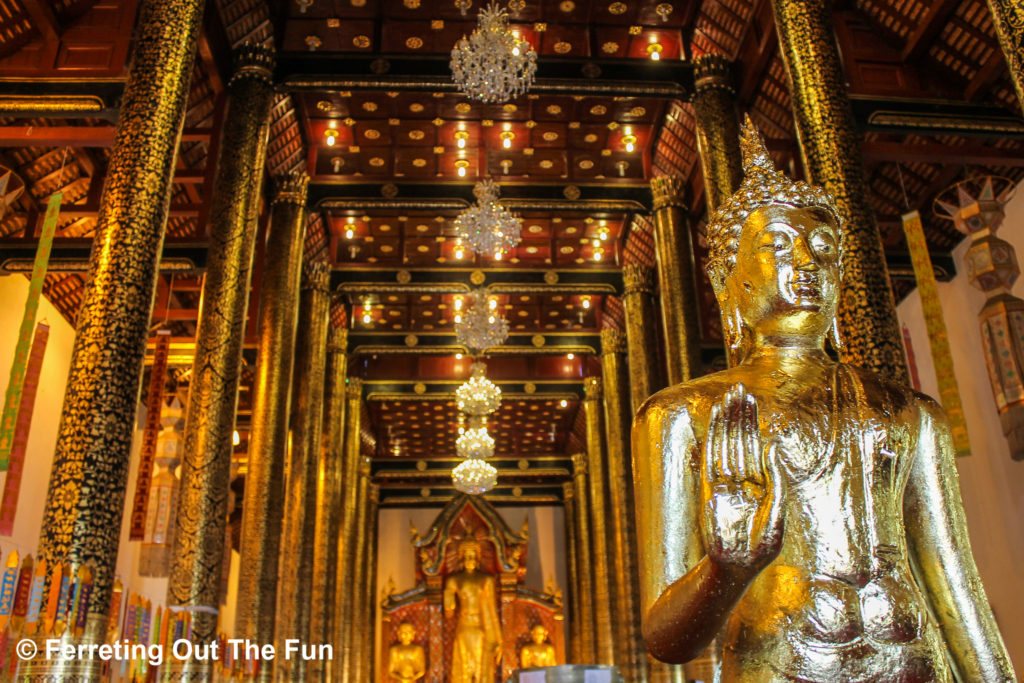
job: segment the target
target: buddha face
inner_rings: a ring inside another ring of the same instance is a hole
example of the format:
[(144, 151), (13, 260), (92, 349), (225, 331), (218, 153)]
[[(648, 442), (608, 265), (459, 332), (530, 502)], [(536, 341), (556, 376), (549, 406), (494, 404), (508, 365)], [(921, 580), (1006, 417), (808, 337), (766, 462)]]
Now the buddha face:
[(472, 547), (469, 547), (463, 550), (462, 556), (463, 566), (466, 571), (472, 572), (478, 567), (479, 563), (478, 552), (476, 548)]
[(832, 324), (836, 310), (839, 285), (839, 256), (837, 226), (822, 212), (811, 209), (774, 205), (752, 211), (742, 230), (735, 267), (725, 278), (726, 303), (737, 311), (745, 326), (749, 328), (760, 343), (790, 344), (803, 340), (812, 340), (818, 345)]
[(547, 629), (541, 625), (536, 625), (531, 630), (531, 638), (534, 643), (539, 645), (544, 643), (547, 637), (548, 633)]
[(415, 631), (412, 625), (407, 623), (403, 623), (399, 626), (397, 634), (399, 640), (402, 645), (409, 645), (415, 637)]

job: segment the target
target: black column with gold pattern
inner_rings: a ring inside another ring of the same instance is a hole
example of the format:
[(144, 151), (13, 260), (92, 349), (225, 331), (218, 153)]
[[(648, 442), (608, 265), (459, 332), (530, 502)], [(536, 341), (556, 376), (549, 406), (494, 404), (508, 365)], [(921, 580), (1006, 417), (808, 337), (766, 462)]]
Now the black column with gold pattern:
[(594, 571), (590, 545), (591, 531), (588, 488), (588, 456), (585, 452), (572, 455), (574, 496), (574, 518), (576, 546), (572, 549), (576, 555), (576, 565), (578, 573), (578, 582), (580, 634), (579, 663), (584, 664), (596, 662), (595, 612)]
[[(272, 50), (247, 44), (235, 53), (235, 72), (228, 85), (226, 111), (221, 136), (210, 214), (210, 246), (203, 285), (201, 314), (198, 324), (184, 435), (184, 451), (168, 592), (168, 605), (202, 608), (193, 612), (191, 638), (196, 643), (207, 643), (216, 638), (233, 440), (244, 336), (267, 138), (267, 120), (273, 93), (271, 80), (274, 63)], [(174, 659), (163, 667), (164, 679), (209, 680), (212, 675), (212, 661)]]
[(1018, 98), (1018, 105), (1024, 110), (1024, 4), (1019, 0), (986, 0), (993, 20), (996, 36), (1004, 54), (1012, 81)]
[[(284, 497), (285, 458), (290, 439), (288, 427), (305, 221), (305, 204), (309, 179), (303, 172), (278, 178), (266, 243), (267, 258), (264, 267), (261, 291), (258, 349), (248, 468), (243, 506), (236, 625), (236, 637), (250, 640), (261, 647), (274, 642), (278, 571)], [(273, 678), (273, 660), (260, 662), (258, 680), (269, 681)]]
[(908, 378), (882, 242), (870, 203), (859, 144), (832, 25), (830, 4), (824, 0), (772, 0), (781, 53), (788, 72), (791, 99), (803, 160), (811, 181), (825, 187), (833, 196), (844, 222), (841, 237), (844, 270), (838, 317), (839, 327), (846, 348), (841, 354), (843, 361), (879, 372), (891, 379), (907, 384)]
[(565, 528), (566, 546), (568, 597), (569, 602), (567, 630), (567, 663), (582, 663), (582, 646), (580, 592), (576, 534), (574, 485), (571, 480), (562, 484)]
[[(275, 638), (278, 652), (284, 652), (287, 639), (314, 644), (310, 639), (318, 470), (321, 451), (327, 339), (330, 308), (329, 281), (331, 268), (326, 262), (316, 261), (306, 265), (300, 296), (292, 386), (291, 433), (291, 450), (286, 460), (284, 520), (280, 557), (280, 577), (287, 577), (287, 588), (278, 591), (278, 613)], [(308, 677), (305, 658), (278, 659), (278, 678), (305, 681)]]
[(697, 143), (703, 171), (706, 201), (709, 215), (726, 198), (738, 189), (743, 178), (741, 153), (739, 145), (740, 125), (735, 93), (729, 60), (718, 54), (706, 54), (693, 59), (695, 88), (692, 101), (696, 122)]
[(666, 344), (665, 351), (669, 385), (674, 385), (701, 374), (699, 307), (697, 299), (695, 265), (691, 231), (683, 198), (684, 185), (682, 179), (676, 176), (662, 176), (651, 179), (653, 200), (655, 236), (661, 309)]
[(602, 385), (599, 377), (587, 377), (584, 384), (585, 396), (583, 403), (585, 414), (588, 467), (589, 474), (587, 478), (589, 510), (592, 529), (591, 542), (593, 571), (593, 594), (595, 629), (595, 648), (596, 664), (617, 664), (612, 621), (613, 597), (611, 571), (611, 559), (609, 554), (607, 512), (608, 508), (607, 471), (601, 425), (601, 403)]
[(631, 415), (635, 415), (644, 401), (665, 386), (664, 371), (658, 356), (658, 344), (656, 328), (657, 304), (655, 298), (655, 269), (641, 264), (628, 264), (623, 267), (624, 289), (622, 299), (625, 318), (631, 405)]
[[(319, 465), (316, 500), (316, 521), (310, 638), (313, 643), (335, 643), (334, 626), (338, 617), (334, 611), (337, 590), (338, 540), (341, 531), (344, 453), (344, 428), (348, 356), (347, 351), (347, 329), (332, 327), (329, 332), (324, 407), (324, 446)], [(311, 678), (321, 677), (327, 683), (334, 680), (334, 668), (330, 662), (313, 661), (308, 665)]]
[[(135, 420), (157, 275), (171, 195), (171, 186), (204, 4), (199, 0), (146, 0), (141, 3), (133, 53), (98, 214), (82, 304), (78, 314), (70, 367), (40, 535), (39, 556), (51, 566), (67, 561), (75, 572), (83, 565), (92, 566), (93, 587), (83, 636), (74, 640), (69, 628), (64, 637), (69, 642), (104, 642), (119, 543)], [(22, 680), (98, 681), (102, 662), (92, 659), (41, 658), (21, 664)]]
[(632, 476), (630, 461), (629, 437), (632, 414), (629, 410), (625, 393), (626, 369), (622, 359), (625, 349), (625, 340), (622, 331), (606, 328), (601, 331), (601, 351), (604, 417), (608, 476), (609, 541), (612, 551), (614, 571), (611, 580), (614, 596), (615, 617), (613, 621), (613, 631), (616, 647), (616, 660), (627, 681), (646, 681), (647, 659), (640, 628), (639, 600), (639, 580), (637, 574), (637, 555)]
[(363, 611), (363, 626), (358, 645), (360, 654), (359, 660), (362, 664), (361, 679), (368, 681), (377, 680), (375, 676), (376, 621), (378, 607), (380, 602), (377, 595), (377, 551), (378, 535), (379, 487), (369, 479), (370, 470), (368, 461), (366, 469), (368, 479), (367, 490), (366, 537), (364, 560), (366, 566), (365, 587), (362, 592), (366, 602)]

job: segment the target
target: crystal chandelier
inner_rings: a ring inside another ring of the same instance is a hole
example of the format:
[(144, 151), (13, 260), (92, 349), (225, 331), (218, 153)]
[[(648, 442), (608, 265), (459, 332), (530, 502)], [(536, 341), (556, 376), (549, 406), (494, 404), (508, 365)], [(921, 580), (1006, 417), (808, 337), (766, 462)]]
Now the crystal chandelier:
[(455, 330), (458, 342), (472, 349), (482, 351), (491, 347), (500, 345), (507, 339), (509, 328), (508, 322), (497, 313), (497, 300), (488, 298), (481, 289), (474, 294), (475, 300), (472, 306), (463, 313), (459, 315), (455, 324)]
[(472, 377), (456, 390), (457, 405), (459, 410), (473, 416), (482, 416), (494, 412), (499, 407), (501, 400), (501, 390), (485, 376), (486, 368), (485, 364), (478, 362), (472, 364), (471, 369)]
[(477, 254), (500, 259), (508, 250), (515, 247), (521, 241), (521, 220), (498, 204), (499, 188), (493, 181), (487, 179), (476, 184), (473, 191), (478, 200), (477, 204), (460, 213), (454, 222), (455, 235)]
[(468, 39), (464, 36), (457, 42), (451, 53), (450, 66), (454, 80), (462, 92), (470, 98), (489, 103), (504, 102), (526, 92), (532, 84), (536, 71), (536, 53), (528, 41), (522, 40), (508, 28), (508, 13), (493, 1), (489, 6), (480, 11), (477, 27)]
[(497, 470), (484, 460), (476, 459), (468, 459), (455, 467), (452, 472), (452, 479), (454, 487), (460, 492), (472, 495), (478, 495), (493, 489), (496, 484)]
[(460, 457), (468, 459), (486, 459), (494, 455), (495, 441), (489, 434), (486, 427), (476, 427), (465, 430), (456, 441), (456, 454)]

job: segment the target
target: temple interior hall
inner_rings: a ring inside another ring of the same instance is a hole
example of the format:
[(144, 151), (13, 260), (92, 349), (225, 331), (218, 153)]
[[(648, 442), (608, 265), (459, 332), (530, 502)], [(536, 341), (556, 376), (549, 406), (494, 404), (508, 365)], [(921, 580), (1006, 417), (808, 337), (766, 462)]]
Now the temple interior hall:
[[(1024, 294), (1017, 251), (1024, 250), (1024, 146), (1024, 2), (1013, 0), (0, 0), (0, 589), (0, 681), (324, 681), (332, 683), (647, 683), (876, 680), (883, 659), (896, 680), (1006, 681), (1024, 666)], [(718, 544), (729, 504), (751, 545), (742, 561)], [(770, 373), (757, 364), (803, 335), (814, 342)], [(772, 336), (752, 327), (754, 314), (797, 322)], [(783, 302), (756, 307), (770, 284)]]

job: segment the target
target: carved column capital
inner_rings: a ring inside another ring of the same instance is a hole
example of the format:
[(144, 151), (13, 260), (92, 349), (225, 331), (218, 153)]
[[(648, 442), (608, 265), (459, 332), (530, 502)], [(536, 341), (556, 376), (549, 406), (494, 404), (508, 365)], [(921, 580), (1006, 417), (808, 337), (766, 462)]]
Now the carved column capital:
[(573, 464), (573, 472), (574, 476), (581, 476), (586, 475), (588, 470), (587, 459), (588, 457), (586, 453), (577, 453), (570, 456)]
[(735, 95), (731, 66), (733, 62), (722, 55), (710, 53), (697, 57), (693, 60), (695, 88), (695, 94), (699, 95), (710, 90), (724, 90)]
[(301, 287), (304, 291), (310, 289), (327, 294), (329, 291), (331, 268), (330, 264), (325, 261), (313, 261), (305, 264), (303, 268), (303, 276)]
[(625, 341), (625, 336), (622, 330), (608, 327), (602, 329), (600, 333), (601, 341), (601, 355), (615, 353), (624, 353), (626, 349)]
[(329, 331), (328, 346), (328, 351), (334, 353), (347, 353), (348, 337), (348, 330), (345, 328), (335, 327), (331, 327)]
[(230, 86), (243, 79), (253, 79), (268, 84), (272, 84), (272, 78), (275, 65), (275, 52), (272, 47), (250, 42), (246, 42), (233, 50), (234, 72), (228, 84)]
[(275, 191), (272, 203), (288, 203), (300, 206), (305, 206), (309, 182), (309, 177), (304, 171), (295, 171), (275, 177)]
[(654, 267), (636, 263), (624, 265), (622, 270), (624, 283), (623, 298), (634, 293), (640, 293), (653, 294), (655, 290), (655, 281), (656, 271)]
[(362, 379), (355, 377), (351, 377), (347, 379), (346, 396), (351, 400), (359, 400), (362, 396)]
[(570, 481), (564, 482), (562, 484), (563, 499), (567, 502), (573, 501), (575, 497), (575, 493), (574, 484)]
[(585, 400), (598, 400), (601, 396), (602, 390), (600, 377), (585, 377), (584, 382)]
[(653, 202), (653, 207), (655, 211), (668, 207), (675, 207), (686, 208), (685, 197), (685, 180), (680, 176), (657, 176), (650, 180)]

